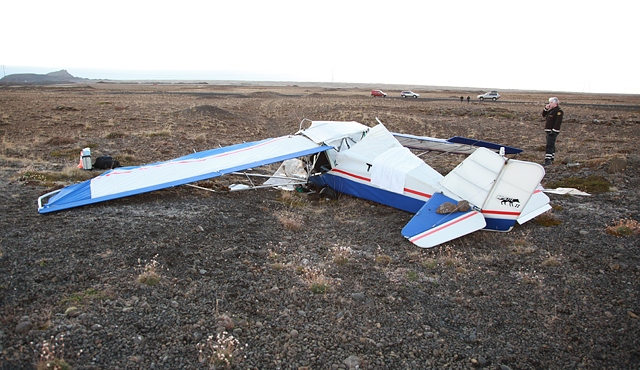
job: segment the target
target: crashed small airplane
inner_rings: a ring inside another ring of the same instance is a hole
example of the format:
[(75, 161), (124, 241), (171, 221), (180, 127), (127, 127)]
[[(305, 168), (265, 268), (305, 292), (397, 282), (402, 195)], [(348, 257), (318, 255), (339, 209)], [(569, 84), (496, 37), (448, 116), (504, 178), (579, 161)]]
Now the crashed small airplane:
[[(481, 229), (497, 231), (510, 231), (517, 222), (521, 224), (551, 209), (548, 197), (543, 193), (540, 183), (546, 171), (539, 164), (507, 158), (506, 154), (516, 154), (522, 150), (455, 136), (449, 140), (390, 133), (381, 122), (373, 128), (356, 122), (310, 121), (305, 119), (301, 122), (299, 133), (190, 154), (173, 160), (134, 167), (121, 167), (106, 172), (90, 180), (69, 186), (38, 197), (38, 210), (42, 214), (180, 185), (188, 184), (229, 174), (253, 175), (245, 171), (261, 166), (284, 161), (282, 166), (273, 176), (255, 175), (269, 178), (264, 184), (229, 189), (272, 187), (313, 183), (323, 189), (321, 193), (339, 192), (376, 202), (416, 214), (402, 230), (402, 235), (419, 247), (429, 248)], [(469, 155), (458, 166), (444, 177), (410, 150), (434, 151)], [(287, 175), (287, 167), (295, 157), (303, 170), (301, 175), (293, 176)], [(311, 122), (308, 128), (302, 129), (305, 121)]]

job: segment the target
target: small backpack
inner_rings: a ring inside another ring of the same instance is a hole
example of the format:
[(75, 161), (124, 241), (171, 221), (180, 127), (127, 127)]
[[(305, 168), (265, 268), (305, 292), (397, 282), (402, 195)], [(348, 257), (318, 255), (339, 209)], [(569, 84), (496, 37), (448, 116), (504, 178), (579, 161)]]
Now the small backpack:
[(120, 167), (120, 164), (118, 160), (116, 160), (110, 156), (100, 156), (102, 157), (98, 157), (93, 165), (93, 168), (100, 169), (111, 169), (115, 168)]

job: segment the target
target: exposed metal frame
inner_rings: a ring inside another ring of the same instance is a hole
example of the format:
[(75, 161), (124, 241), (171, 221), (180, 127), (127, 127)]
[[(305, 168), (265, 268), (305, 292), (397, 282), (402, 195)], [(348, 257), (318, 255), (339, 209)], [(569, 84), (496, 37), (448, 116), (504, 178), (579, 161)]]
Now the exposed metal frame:
[[(228, 191), (217, 191), (212, 189), (199, 186), (192, 184), (185, 184), (183, 185), (188, 186), (203, 190), (214, 192), (216, 193), (231, 192), (247, 190), (255, 190), (263, 188), (271, 188), (286, 185), (302, 185), (307, 184), (308, 180), (308, 175), (303, 179), (292, 177), (267, 175), (251, 173), (243, 172), (233, 172), (228, 174), (234, 175), (245, 176), (252, 185), (246, 188), (233, 189), (229, 189)], [(290, 180), (290, 182), (286, 184), (276, 185), (255, 185), (251, 178), (252, 177), (259, 177), (261, 178)]]
[(57, 190), (50, 192), (39, 197), (37, 203), (38, 201), (38, 210), (42, 209), (43, 208), (42, 204), (42, 200), (45, 198), (49, 197), (61, 191), (63, 189), (57, 189)]

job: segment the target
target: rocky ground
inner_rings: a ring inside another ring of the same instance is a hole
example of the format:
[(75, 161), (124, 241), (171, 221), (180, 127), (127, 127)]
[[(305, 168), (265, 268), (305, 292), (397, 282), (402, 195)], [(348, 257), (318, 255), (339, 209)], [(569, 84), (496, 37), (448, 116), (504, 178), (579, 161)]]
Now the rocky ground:
[[(391, 131), (438, 137), (466, 136), (526, 149), (518, 158), (540, 162), (544, 158), (540, 111), (549, 94), (511, 93), (494, 102), (459, 102), (459, 95), (474, 96), (479, 92), (419, 91), (421, 99), (374, 99), (364, 90), (293, 87), (273, 87), (98, 85), (93, 86), (0, 88), (0, 132), (3, 138), (0, 169), (0, 369), (29, 369), (52, 359), (63, 360), (75, 369), (197, 369), (226, 364), (214, 361), (216, 353), (231, 354), (232, 369), (549, 369), (553, 368), (636, 369), (640, 366), (640, 268), (637, 223), (640, 218), (640, 150), (640, 101), (639, 97), (558, 94), (566, 116), (558, 143), (559, 162), (548, 168), (543, 185), (550, 187), (577, 179), (596, 179), (610, 185), (609, 191), (583, 196), (551, 196), (553, 210), (546, 216), (515, 227), (511, 233), (477, 232), (428, 250), (418, 249), (399, 234), (412, 214), (347, 196), (331, 201), (314, 195), (267, 190), (214, 194), (186, 186), (44, 215), (37, 213), (36, 198), (57, 185), (79, 180), (85, 174), (74, 170), (81, 148), (91, 146), (94, 156), (111, 154), (127, 166), (174, 158), (193, 151), (296, 132), (301, 118), (317, 120), (353, 120), (373, 126), (378, 117)], [(434, 168), (446, 171), (461, 159), (429, 158)], [(625, 222), (633, 234), (620, 237), (607, 232), (607, 227)]]

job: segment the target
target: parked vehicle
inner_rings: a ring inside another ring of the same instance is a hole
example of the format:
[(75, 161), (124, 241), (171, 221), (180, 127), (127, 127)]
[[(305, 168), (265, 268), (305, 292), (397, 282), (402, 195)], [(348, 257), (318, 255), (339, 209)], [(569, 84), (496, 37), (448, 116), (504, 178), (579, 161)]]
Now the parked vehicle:
[(409, 97), (418, 98), (419, 96), (420, 95), (411, 91), (403, 91), (402, 93), (401, 91), (401, 96), (405, 98)]
[(496, 91), (492, 91), (481, 95), (478, 95), (477, 98), (481, 100), (490, 99), (494, 101), (498, 100), (500, 98), (500, 94)]
[(371, 96), (374, 97), (385, 97), (388, 95), (380, 90), (374, 90), (371, 92)]

